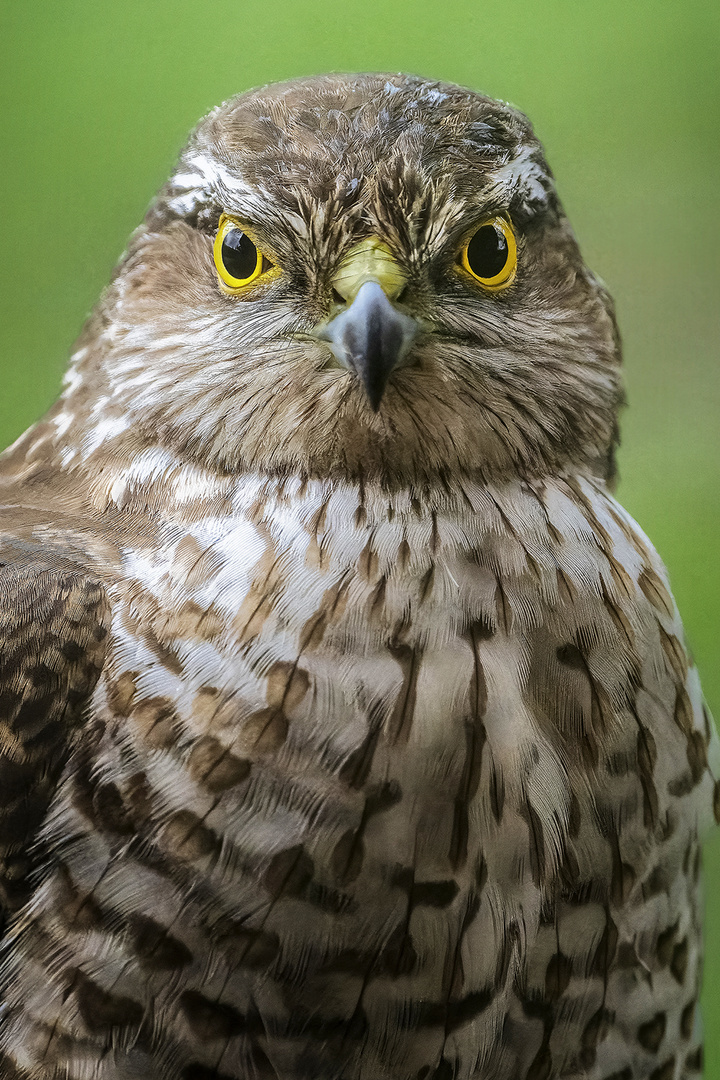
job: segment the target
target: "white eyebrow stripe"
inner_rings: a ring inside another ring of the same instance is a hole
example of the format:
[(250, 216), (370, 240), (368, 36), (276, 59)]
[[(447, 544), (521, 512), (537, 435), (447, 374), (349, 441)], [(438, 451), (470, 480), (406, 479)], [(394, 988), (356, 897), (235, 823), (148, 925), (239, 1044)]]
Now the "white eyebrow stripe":
[(198, 172), (191, 173), (187, 172), (185, 173), (177, 173), (171, 178), (173, 187), (179, 190), (190, 190), (201, 186), (204, 182), (204, 177)]
[[(182, 216), (188, 216), (203, 206), (213, 201), (229, 211), (252, 218), (264, 217), (270, 200), (269, 193), (261, 187), (252, 187), (240, 176), (232, 174), (224, 163), (206, 153), (196, 150), (182, 161), (179, 172), (171, 179), (171, 187), (179, 192), (167, 202), (171, 210)], [(515, 156), (493, 171), (489, 176), (490, 184), (485, 194), (496, 201), (507, 203), (519, 195), (528, 208), (547, 205), (549, 198), (549, 180), (545, 170), (535, 157), (538, 152), (536, 144), (523, 145)], [(305, 224), (298, 218), (297, 225), (303, 225), (297, 230), (302, 234), (307, 232)]]
[(187, 164), (194, 167), (201, 178), (204, 187), (208, 189), (221, 189), (226, 191), (245, 195), (250, 194), (252, 190), (243, 179), (230, 173), (226, 166), (216, 159), (207, 157), (197, 152), (188, 159)]
[(171, 188), (179, 193), (168, 201), (169, 208), (184, 217), (204, 204), (214, 201), (226, 208), (248, 213), (264, 214), (268, 195), (264, 190), (252, 187), (241, 177), (232, 174), (224, 164), (200, 152), (195, 152), (181, 162), (181, 169), (170, 181)]
[(172, 211), (180, 216), (185, 217), (190, 215), (202, 205), (207, 200), (202, 189), (196, 189), (168, 201), (168, 205)]
[(518, 191), (522, 192), (528, 202), (547, 204), (549, 195), (548, 188), (548, 178), (546, 172), (533, 156), (539, 149), (533, 145), (525, 145), (517, 155), (492, 173), (491, 191), (495, 196), (502, 197), (507, 200)]

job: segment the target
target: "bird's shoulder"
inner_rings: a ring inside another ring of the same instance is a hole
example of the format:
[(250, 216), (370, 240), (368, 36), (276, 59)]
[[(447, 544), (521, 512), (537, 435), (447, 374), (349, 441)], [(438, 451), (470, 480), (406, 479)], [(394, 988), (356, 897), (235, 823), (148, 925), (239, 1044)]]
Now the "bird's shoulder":
[[(104, 663), (109, 629), (109, 604), (106, 586), (75, 545), (20, 536), (24, 529), (11, 527), (12, 516), (5, 512), (2, 522), (6, 527), (0, 538), (0, 910), (13, 911), (24, 901), (27, 876), (34, 865), (28, 851), (41, 824)], [(25, 516), (14, 515), (16, 526)]]
[[(637, 765), (647, 772), (647, 791), (651, 781), (669, 803), (677, 800), (694, 802), (701, 820), (707, 820), (711, 805), (720, 817), (720, 740), (702, 692), (699, 676), (663, 561), (640, 525), (602, 485), (577, 485), (578, 500), (593, 531), (609, 574), (602, 591), (602, 603), (617, 636), (613, 654), (627, 665), (623, 699), (614, 702), (614, 712), (629, 712), (637, 726)], [(595, 669), (599, 675), (606, 658), (601, 647), (596, 653)]]

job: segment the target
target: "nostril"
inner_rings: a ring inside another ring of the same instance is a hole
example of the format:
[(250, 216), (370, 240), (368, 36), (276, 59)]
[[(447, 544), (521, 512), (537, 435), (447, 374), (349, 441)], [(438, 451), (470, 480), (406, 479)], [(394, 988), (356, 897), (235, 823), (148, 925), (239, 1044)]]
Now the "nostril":
[(393, 297), (393, 301), (401, 303), (405, 302), (407, 297), (408, 289), (407, 285), (404, 285), (399, 292)]
[(332, 291), (332, 299), (333, 303), (338, 305), (345, 306), (346, 302), (345, 298), (341, 295), (337, 289), (333, 288)]

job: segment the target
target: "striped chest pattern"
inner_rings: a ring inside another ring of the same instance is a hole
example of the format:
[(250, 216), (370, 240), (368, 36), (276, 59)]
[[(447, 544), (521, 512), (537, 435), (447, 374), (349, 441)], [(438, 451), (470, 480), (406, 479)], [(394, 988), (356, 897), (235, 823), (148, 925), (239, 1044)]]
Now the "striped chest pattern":
[[(673, 1024), (691, 1034), (698, 973), (695, 816), (675, 812), (677, 798), (706, 799), (705, 763), (692, 767), (709, 734), (677, 716), (678, 693), (697, 697), (697, 682), (672, 649), (679, 625), (651, 548), (604, 490), (582, 480), (492, 490), (467, 484), (420, 501), (344, 485), (274, 483), (243, 481), (201, 510), (179, 498), (156, 540), (125, 547), (122, 584), (115, 589), (109, 658), (93, 702), (92, 723), (58, 798), (47, 836), (63, 836), (61, 864), (36, 894), (33, 918), (69, 957), (27, 1004), (48, 1046), (73, 1032), (72, 1077), (360, 1077), (369, 1079), (494, 1077), (609, 1076), (629, 1061), (648, 1062)], [(641, 966), (667, 982), (662, 1009), (636, 972)], [(122, 1058), (96, 1051), (110, 1030)], [(636, 1031), (662, 1015), (644, 1042)], [(665, 958), (659, 961), (658, 935), (665, 932)]]

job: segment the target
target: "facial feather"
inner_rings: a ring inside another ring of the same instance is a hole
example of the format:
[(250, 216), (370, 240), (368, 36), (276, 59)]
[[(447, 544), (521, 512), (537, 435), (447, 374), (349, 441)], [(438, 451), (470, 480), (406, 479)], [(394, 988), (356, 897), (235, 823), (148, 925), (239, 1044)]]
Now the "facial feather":
[[(269, 474), (379, 478), (390, 487), (426, 483), (449, 471), (492, 480), (520, 472), (534, 476), (582, 461), (597, 475), (611, 474), (620, 389), (618, 340), (610, 299), (584, 264), (555, 192), (553, 180), (528, 120), (513, 108), (454, 86), (397, 76), (327, 77), (249, 92), (214, 110), (196, 129), (175, 173), (149, 210), (87, 331), (92, 347), (80, 350), (75, 374), (58, 406), (58, 439), (72, 426), (80, 451), (74, 455), (64, 446), (65, 464), (73, 471), (156, 444), (223, 473), (257, 468)], [(314, 335), (333, 310), (332, 275), (350, 246), (371, 235), (387, 244), (408, 278), (397, 305), (422, 327), (403, 365), (392, 373), (377, 415), (369, 408), (358, 380), (337, 365), (327, 345)], [(517, 280), (502, 294), (488, 294), (457, 267), (460, 243), (484, 218), (509, 213), (519, 239)], [(236, 297), (219, 290), (212, 258), (212, 242), (221, 212), (238, 216), (280, 272)]]

